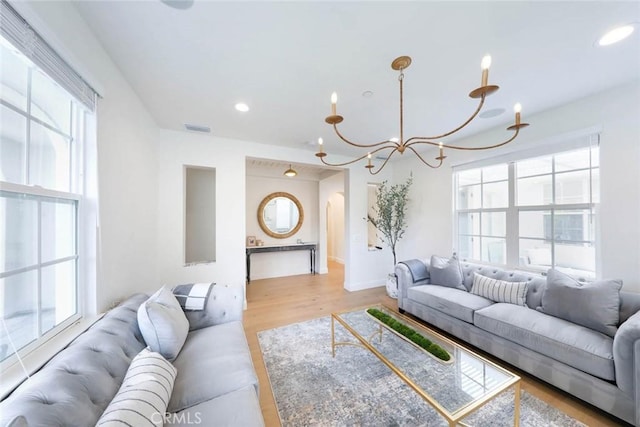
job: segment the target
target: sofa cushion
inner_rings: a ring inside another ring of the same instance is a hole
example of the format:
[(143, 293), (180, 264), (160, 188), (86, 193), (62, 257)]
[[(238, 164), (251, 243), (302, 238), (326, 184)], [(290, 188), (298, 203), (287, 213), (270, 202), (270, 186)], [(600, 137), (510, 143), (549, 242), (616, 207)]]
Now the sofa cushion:
[(260, 403), (254, 387), (250, 386), (223, 395), (214, 399), (208, 400), (174, 414), (168, 414), (164, 427), (191, 427), (195, 425), (204, 425), (204, 423), (218, 427), (260, 427), (264, 426), (264, 421), (262, 417)]
[(476, 311), (474, 317), (474, 325), (482, 329), (504, 338), (529, 349), (547, 356), (590, 374), (606, 380), (615, 380), (613, 353), (613, 339), (603, 334), (583, 326), (524, 307), (505, 303), (497, 303), (491, 306)]
[(469, 293), (465, 290), (454, 289), (449, 287), (434, 285), (421, 285), (407, 289), (409, 299), (414, 300), (429, 307), (433, 308), (464, 321), (472, 324), (474, 320), (474, 311), (488, 306), (494, 304), (494, 302), (486, 298)]
[(455, 255), (449, 259), (436, 256), (431, 256), (429, 272), (432, 285), (433, 284), (450, 287), (457, 289), (466, 290), (463, 284), (463, 280), (462, 271), (457, 257)]
[(496, 302), (500, 302), (514, 304), (524, 306), (525, 304), (527, 289), (527, 282), (513, 282), (494, 279), (474, 273), (474, 279), (471, 291), (472, 294), (478, 295)]
[(0, 425), (4, 425), (10, 420), (19, 415), (25, 416), (28, 424), (34, 426), (42, 425), (93, 426), (113, 398), (120, 386), (132, 360), (145, 346), (144, 341), (137, 326), (136, 315), (139, 305), (149, 297), (139, 294), (131, 297), (115, 308), (106, 313), (104, 317), (53, 358), (28, 380), (24, 382), (10, 395), (0, 403)]
[(160, 353), (171, 362), (176, 358), (182, 347), (186, 339), (189, 327), (189, 323), (180, 305), (170, 289), (165, 285), (139, 307), (137, 317), (140, 330), (147, 344), (152, 351)]
[(120, 427), (124, 425), (138, 426), (147, 425), (153, 425), (157, 427), (162, 427), (164, 416), (169, 399), (171, 395), (176, 375), (176, 369), (160, 354), (145, 348), (134, 358), (128, 370), (120, 389), (98, 421), (96, 426), (107, 426)]
[(249, 386), (257, 387), (258, 382), (253, 365), (250, 352), (241, 322), (235, 321), (190, 332), (183, 348), (173, 363), (178, 372), (174, 387), (174, 391), (168, 407), (168, 412), (177, 412), (207, 400), (213, 399), (230, 392)]
[(586, 283), (582, 283), (567, 275), (554, 269), (549, 269), (547, 276), (547, 285), (542, 298), (542, 306), (536, 309), (550, 315), (564, 319), (606, 334), (613, 337), (616, 333), (619, 320), (620, 302), (619, 292), (622, 286), (622, 280), (604, 280)]

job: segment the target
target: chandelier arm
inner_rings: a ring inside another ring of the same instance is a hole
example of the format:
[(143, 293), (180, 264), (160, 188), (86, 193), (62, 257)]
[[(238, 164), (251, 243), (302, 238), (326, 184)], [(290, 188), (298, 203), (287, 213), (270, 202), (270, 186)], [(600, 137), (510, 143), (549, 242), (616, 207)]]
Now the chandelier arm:
[(320, 157), (321, 162), (326, 165), (329, 166), (339, 167), (349, 165), (357, 162), (367, 157), (367, 154), (353, 160), (342, 163), (330, 163), (324, 160), (324, 157)]
[(399, 147), (400, 144), (389, 140), (382, 141), (377, 143), (369, 144), (361, 144), (350, 141), (343, 136), (339, 131), (336, 124), (333, 125), (334, 130), (339, 138), (343, 141), (353, 146), (363, 148), (370, 148), (379, 146), (385, 144), (393, 144), (384, 148), (388, 148)]
[(507, 140), (503, 142), (493, 145), (489, 146), (477, 147), (465, 147), (459, 146), (443, 145), (444, 148), (449, 148), (459, 150), (476, 151), (497, 148), (503, 146), (511, 142), (518, 136), (519, 132), (519, 128), (516, 128), (513, 136)]
[[(374, 173), (373, 168), (369, 168), (369, 172), (372, 176), (377, 174), (383, 169), (394, 153), (398, 151), (398, 147), (394, 147), (392, 151), (387, 157), (382, 164), (383, 165), (380, 165)], [(383, 149), (389, 148), (393, 148), (391, 147), (382, 147), (374, 152), (374, 153)]]
[(442, 165), (444, 158), (440, 158), (439, 161), (438, 165), (435, 165), (435, 166), (427, 162), (413, 147), (409, 146), (407, 148), (414, 152), (415, 155), (426, 165), (430, 167), (435, 169), (440, 167)]
[(428, 137), (414, 137), (407, 139), (403, 145), (406, 147), (410, 146), (412, 141), (419, 140), (429, 140), (440, 139), (453, 134), (457, 132), (469, 124), (478, 115), (481, 110), (483, 106), (485, 101), (486, 95), (482, 95), (480, 99), (480, 103), (474, 113), (462, 124), (456, 128), (446, 133), (439, 135)]
[[(518, 136), (519, 132), (519, 128), (516, 128), (513, 136), (507, 140), (503, 142), (496, 144), (488, 146), (476, 147), (467, 147), (451, 145), (443, 144), (441, 148), (447, 148), (457, 150), (462, 150), (475, 151), (491, 149), (500, 147), (505, 145), (511, 142)], [(415, 151), (411, 146), (417, 144), (426, 144), (436, 146), (440, 146), (440, 144), (432, 141), (426, 141), (416, 140), (405, 147), (409, 148)]]

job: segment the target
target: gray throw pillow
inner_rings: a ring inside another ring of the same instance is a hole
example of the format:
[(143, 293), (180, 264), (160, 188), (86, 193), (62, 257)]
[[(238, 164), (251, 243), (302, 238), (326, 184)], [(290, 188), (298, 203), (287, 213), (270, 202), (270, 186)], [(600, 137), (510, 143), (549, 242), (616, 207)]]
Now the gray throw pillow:
[(146, 343), (152, 351), (159, 353), (168, 360), (172, 361), (176, 358), (185, 342), (189, 329), (189, 323), (180, 305), (169, 287), (164, 286), (140, 306), (137, 313), (138, 325)]
[(463, 276), (461, 267), (457, 258), (455, 255), (449, 259), (441, 257), (435, 256), (431, 256), (429, 272), (432, 284), (434, 284), (454, 288), (467, 291), (463, 284)]
[(527, 282), (512, 282), (490, 278), (474, 272), (473, 284), (470, 293), (484, 297), (493, 301), (518, 305), (525, 306), (526, 304)]
[(620, 299), (619, 292), (622, 286), (622, 280), (605, 280), (583, 283), (569, 276), (551, 268), (547, 275), (547, 284), (542, 299), (542, 305), (536, 310), (572, 322), (611, 336), (615, 335), (619, 321)]

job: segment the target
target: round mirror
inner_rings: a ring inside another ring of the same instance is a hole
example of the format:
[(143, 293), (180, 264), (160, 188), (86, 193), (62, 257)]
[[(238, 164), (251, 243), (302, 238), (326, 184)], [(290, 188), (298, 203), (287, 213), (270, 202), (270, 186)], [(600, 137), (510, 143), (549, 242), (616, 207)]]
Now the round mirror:
[(304, 215), (302, 206), (296, 197), (288, 193), (282, 192), (277, 192), (269, 195), (263, 199), (258, 209), (257, 215), (260, 226), (265, 233), (270, 236), (276, 238), (286, 238), (295, 234), (300, 228), (304, 219)]

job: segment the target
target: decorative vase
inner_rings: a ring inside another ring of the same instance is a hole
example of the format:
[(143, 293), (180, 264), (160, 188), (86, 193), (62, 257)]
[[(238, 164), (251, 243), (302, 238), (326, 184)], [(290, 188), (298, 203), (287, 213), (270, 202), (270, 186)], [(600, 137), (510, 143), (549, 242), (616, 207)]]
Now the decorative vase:
[(390, 273), (387, 277), (386, 284), (386, 289), (388, 296), (392, 298), (397, 299), (398, 294), (397, 285), (397, 279), (395, 274)]

